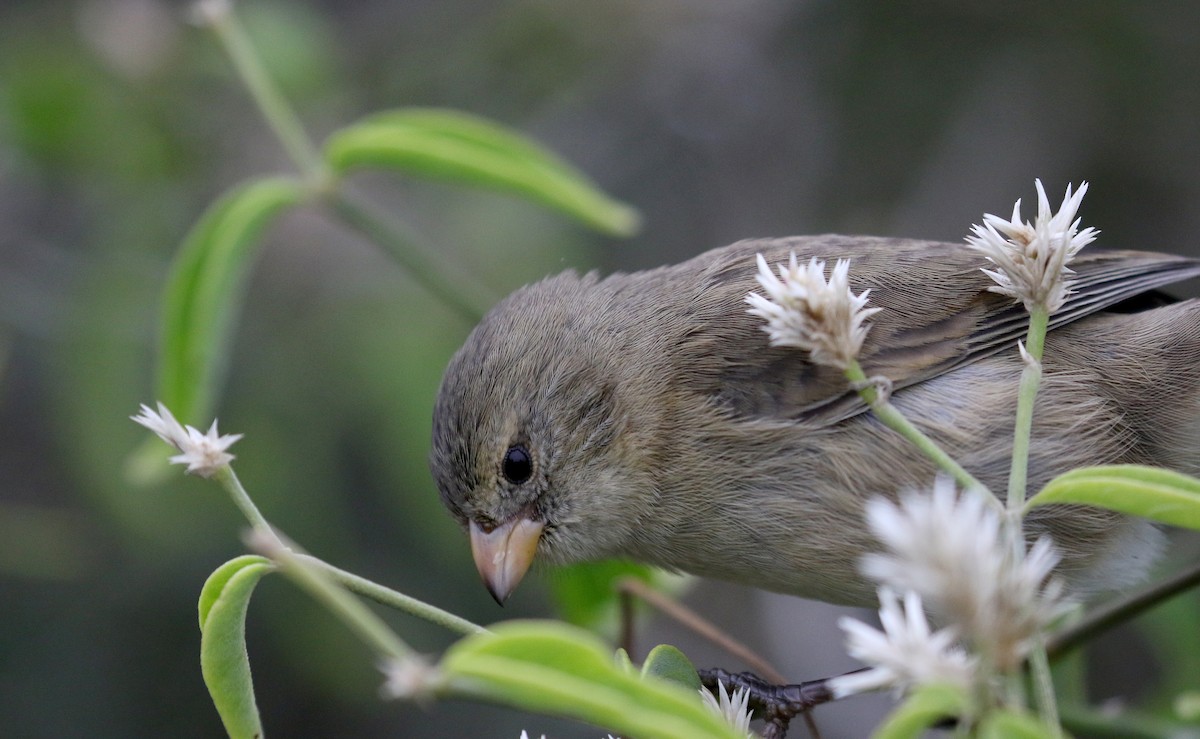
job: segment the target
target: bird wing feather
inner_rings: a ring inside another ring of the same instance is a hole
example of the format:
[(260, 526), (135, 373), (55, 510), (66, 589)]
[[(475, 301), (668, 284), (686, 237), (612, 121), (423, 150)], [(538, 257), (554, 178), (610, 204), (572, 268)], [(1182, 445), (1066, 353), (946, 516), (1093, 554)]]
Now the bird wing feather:
[[(690, 287), (673, 292), (685, 296), (687, 319), (678, 323), (687, 327), (672, 346), (683, 382), (704, 393), (736, 415), (765, 420), (802, 421), (818, 426), (834, 424), (866, 409), (838, 370), (811, 364), (805, 353), (792, 348), (768, 346), (760, 319), (746, 313), (745, 295), (758, 290), (754, 255), (761, 253), (773, 269), (793, 254), (806, 263), (813, 256), (831, 265), (837, 258), (850, 258), (849, 283), (856, 294), (870, 288), (870, 305), (884, 309), (869, 319), (871, 327), (859, 359), (867, 374), (887, 377), (896, 390), (918, 383), (1013, 346), (1028, 330), (1028, 314), (1021, 304), (987, 289), (994, 284), (980, 269), (989, 265), (983, 256), (961, 244), (870, 237), (820, 236), (741, 241), (679, 265), (646, 274), (649, 279), (684, 279)], [(1074, 289), (1062, 309), (1050, 318), (1051, 330), (1162, 286), (1200, 275), (1200, 260), (1151, 252), (1095, 250), (1083, 252), (1072, 261)], [(758, 333), (759, 342), (747, 333)]]

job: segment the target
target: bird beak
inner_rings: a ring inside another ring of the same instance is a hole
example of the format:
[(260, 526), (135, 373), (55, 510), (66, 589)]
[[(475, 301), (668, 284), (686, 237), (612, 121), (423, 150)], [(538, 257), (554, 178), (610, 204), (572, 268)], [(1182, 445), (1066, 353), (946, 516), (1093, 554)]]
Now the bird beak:
[(476, 522), (471, 520), (469, 528), (472, 552), (476, 566), (487, 588), (495, 600), (502, 605), (515, 589), (528, 569), (535, 555), (544, 524), (523, 516), (517, 516), (487, 532)]

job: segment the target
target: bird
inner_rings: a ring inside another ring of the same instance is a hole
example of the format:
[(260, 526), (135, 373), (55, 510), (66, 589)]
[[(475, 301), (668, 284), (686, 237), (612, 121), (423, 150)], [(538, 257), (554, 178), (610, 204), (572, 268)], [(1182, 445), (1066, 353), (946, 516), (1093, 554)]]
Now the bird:
[[(568, 271), (522, 287), (500, 302), (478, 324), (449, 363), (435, 402), (430, 465), (443, 504), (467, 532), (476, 565), (492, 597), (503, 604), (534, 561), (563, 564), (614, 557), (838, 604), (870, 605), (876, 590), (858, 566), (864, 555), (879, 548), (862, 516), (867, 500), (929, 488), (937, 469), (902, 437), (880, 423), (839, 370), (815, 364), (802, 350), (769, 345), (761, 320), (747, 313), (746, 295), (755, 289), (757, 254), (769, 262), (848, 259), (850, 288), (867, 291), (875, 313), (859, 358), (866, 375), (890, 381), (893, 404), (988, 488), (1003, 496), (1010, 467), (1016, 397), (1023, 364), (1017, 345), (1030, 324), (1024, 306), (990, 290), (983, 257), (963, 244), (866, 236), (820, 235), (738, 241), (674, 265), (606, 276)], [(1028, 480), (1031, 492), (1066, 470), (1094, 464), (1141, 463), (1196, 473), (1200, 463), (1200, 300), (1171, 301), (1159, 288), (1200, 275), (1200, 260), (1130, 249), (1081, 251), (1071, 263), (1073, 291), (1050, 319), (1034, 416)], [(1143, 579), (1163, 547), (1164, 534), (1145, 520), (1091, 507), (1057, 505), (1034, 509), (1024, 524), (1030, 538), (1050, 535), (1062, 558), (1057, 570), (1073, 593), (1087, 595), (1126, 587)]]

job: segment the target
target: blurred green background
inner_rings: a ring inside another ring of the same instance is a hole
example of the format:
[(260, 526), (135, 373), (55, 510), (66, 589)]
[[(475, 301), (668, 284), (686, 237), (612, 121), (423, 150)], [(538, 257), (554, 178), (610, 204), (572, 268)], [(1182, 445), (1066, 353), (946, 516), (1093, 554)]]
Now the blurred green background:
[[(316, 139), (370, 112), (407, 105), (448, 106), (488, 116), (539, 139), (643, 212), (646, 228), (628, 242), (604, 239), (542, 209), (500, 196), (384, 177), (357, 177), (354, 187), (488, 283), (497, 295), (562, 268), (636, 269), (676, 261), (741, 238), (835, 231), (959, 240), (984, 211), (1007, 214), (1016, 196), (1032, 202), (1034, 176), (1056, 197), (1068, 182), (1091, 181), (1083, 221), (1102, 230), (1100, 245), (1200, 254), (1200, 43), (1200, 5), (1192, 2), (817, 2), (684, 0), (307, 2), (247, 0), (236, 7), (261, 53)], [(211, 200), (238, 181), (291, 168), (210, 34), (187, 23), (187, 7), (158, 0), (56, 0), (0, 4), (0, 735), (15, 737), (217, 736), (222, 731), (198, 672), (197, 594), (209, 571), (241, 551), (242, 520), (216, 485), (178, 475), (150, 488), (130, 483), (123, 465), (147, 434), (126, 418), (152, 400), (158, 302), (167, 265), (187, 229)], [(273, 228), (252, 277), (219, 413), (223, 432), (242, 432), (236, 469), (268, 517), (316, 555), (481, 622), (552, 613), (544, 577), (533, 577), (502, 611), (478, 584), (465, 539), (441, 509), (426, 466), (432, 404), (442, 369), (471, 327), (416, 286), (387, 256), (317, 211), (299, 211)], [(594, 728), (468, 704), (418, 706), (381, 702), (371, 657), (343, 628), (280, 578), (267, 578), (250, 606), (249, 647), (267, 732), (275, 736), (518, 736), (522, 727), (556, 736), (596, 737)], [(705, 583), (688, 601), (769, 655), (798, 681), (848, 669), (831, 607)], [(1144, 707), (1163, 707), (1181, 686), (1200, 687), (1200, 643), (1191, 596), (1106, 641), (1092, 672), (1121, 668), (1116, 685), (1095, 684), (1094, 700), (1120, 695)], [(862, 736), (889, 704), (881, 697), (820, 710), (825, 738)], [(641, 646), (669, 639), (704, 664), (740, 667), (657, 622)], [(424, 651), (438, 652), (450, 637), (413, 619), (394, 615), (396, 630)], [(1197, 557), (1194, 542), (1179, 541), (1174, 558)]]

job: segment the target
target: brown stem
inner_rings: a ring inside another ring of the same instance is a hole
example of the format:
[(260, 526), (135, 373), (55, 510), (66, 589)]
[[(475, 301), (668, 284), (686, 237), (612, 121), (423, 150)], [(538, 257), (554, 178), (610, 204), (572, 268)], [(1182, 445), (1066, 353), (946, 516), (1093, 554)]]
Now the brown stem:
[[(786, 678), (765, 659), (683, 604), (655, 590), (636, 578), (623, 578), (616, 583), (617, 592), (639, 598), (670, 618), (742, 661), (760, 675), (773, 683), (782, 684), (787, 682)], [(632, 639), (627, 635), (626, 649), (632, 656), (631, 645)]]
[(1064, 629), (1050, 638), (1047, 643), (1046, 652), (1051, 659), (1059, 658), (1113, 627), (1128, 621), (1152, 607), (1174, 596), (1200, 584), (1200, 562), (1164, 580), (1154, 583), (1116, 602), (1107, 605), (1085, 615), (1080, 622)]

